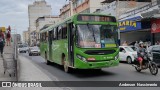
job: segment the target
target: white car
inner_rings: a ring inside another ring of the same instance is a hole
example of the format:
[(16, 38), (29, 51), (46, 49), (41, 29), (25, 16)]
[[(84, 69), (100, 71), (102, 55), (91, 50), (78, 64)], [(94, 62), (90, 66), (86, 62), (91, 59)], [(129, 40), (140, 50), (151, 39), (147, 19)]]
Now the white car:
[(35, 47), (37, 46), (33, 47), (30, 47), (28, 52), (29, 54), (29, 56), (38, 55), (40, 55), (40, 51), (39, 47)]
[(24, 52), (22, 53), (26, 53), (28, 50), (29, 49), (27, 45), (24, 45), (22, 44), (18, 46), (18, 52), (20, 53)]
[(119, 55), (120, 61), (125, 61), (130, 64), (133, 62), (134, 62), (134, 61), (137, 56), (137, 51), (133, 50), (130, 46), (119, 46), (120, 50)]

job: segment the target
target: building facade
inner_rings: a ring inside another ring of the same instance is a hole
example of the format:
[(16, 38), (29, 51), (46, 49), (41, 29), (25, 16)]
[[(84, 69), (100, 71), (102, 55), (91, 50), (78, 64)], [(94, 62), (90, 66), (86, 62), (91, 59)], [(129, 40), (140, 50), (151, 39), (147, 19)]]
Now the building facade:
[(29, 36), (30, 45), (35, 41), (33, 35), (35, 34), (32, 32), (36, 30), (36, 21), (38, 17), (41, 17), (47, 15), (51, 15), (52, 13), (52, 9), (50, 5), (47, 5), (46, 1), (44, 0), (36, 0), (33, 4), (28, 6), (28, 10), (29, 24), (29, 32), (30, 38)]
[(60, 10), (60, 15), (59, 15), (61, 20), (63, 20), (67, 18), (72, 16), (73, 14), (72, 6), (70, 2), (69, 4), (64, 5)]
[(35, 34), (36, 32), (35, 36), (36, 34), (35, 38), (36, 36), (36, 40), (37, 42), (40, 38), (40, 34), (39, 33), (42, 28), (46, 25), (52, 25), (60, 21), (60, 20), (59, 16), (55, 16), (47, 15), (48, 16), (39, 17), (36, 21), (36, 29)]
[(152, 1), (150, 0), (145, 0), (145, 3), (144, 0), (138, 0), (140, 1), (136, 0), (105, 0), (101, 2), (102, 6), (99, 10), (96, 11), (99, 13), (107, 14), (115, 16), (119, 19), (121, 15), (122, 14), (127, 11), (133, 9), (137, 8), (137, 7), (145, 5), (149, 3), (150, 2)]
[(28, 31), (24, 31), (23, 34), (23, 42), (28, 44), (29, 42), (29, 32)]
[[(142, 5), (133, 9), (131, 9), (121, 14), (119, 22), (119, 29), (121, 33), (121, 43), (125, 42), (123, 41), (128, 41), (129, 43), (137, 41), (150, 42), (152, 43), (150, 44), (155, 44), (156, 41), (160, 40), (160, 38), (157, 33), (159, 30), (158, 31), (157, 27), (159, 24), (159, 20), (156, 18), (160, 18), (160, 7), (159, 9), (160, 4), (159, 0), (152, 0), (152, 1), (145, 5)], [(155, 30), (156, 32), (153, 31)]]
[(101, 7), (101, 2), (105, 0), (71, 0), (73, 8), (72, 7), (73, 11), (73, 14), (82, 13), (93, 13), (94, 12)]

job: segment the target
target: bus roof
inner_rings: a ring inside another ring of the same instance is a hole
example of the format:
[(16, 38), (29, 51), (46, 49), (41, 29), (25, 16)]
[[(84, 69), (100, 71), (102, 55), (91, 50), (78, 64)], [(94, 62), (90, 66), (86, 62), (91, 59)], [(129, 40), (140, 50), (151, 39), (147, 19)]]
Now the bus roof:
[(70, 17), (62, 21), (52, 25), (47, 28), (40, 31), (40, 33), (43, 33), (49, 31), (55, 27), (64, 23), (69, 20), (72, 20), (74, 16)]
[(40, 31), (40, 33), (42, 33), (52, 30), (53, 28), (65, 23), (65, 22), (69, 21), (67, 22), (71, 21), (74, 21), (75, 19), (75, 17), (76, 19), (78, 15), (89, 15), (87, 16), (92, 15), (105, 16), (115, 17), (113, 16), (104, 14), (90, 13), (82, 13), (80, 14), (76, 14), (62, 21), (52, 25), (47, 28)]

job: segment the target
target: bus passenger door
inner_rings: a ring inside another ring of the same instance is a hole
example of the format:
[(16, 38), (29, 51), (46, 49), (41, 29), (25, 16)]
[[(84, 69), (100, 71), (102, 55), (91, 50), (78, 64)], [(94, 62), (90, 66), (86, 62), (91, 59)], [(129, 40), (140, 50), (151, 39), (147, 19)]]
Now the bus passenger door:
[(68, 31), (67, 29), (68, 33), (68, 57), (70, 66), (74, 66), (74, 34), (73, 30), (74, 26), (73, 28), (73, 23), (69, 23), (68, 26)]
[(52, 31), (49, 31), (49, 60), (52, 60)]

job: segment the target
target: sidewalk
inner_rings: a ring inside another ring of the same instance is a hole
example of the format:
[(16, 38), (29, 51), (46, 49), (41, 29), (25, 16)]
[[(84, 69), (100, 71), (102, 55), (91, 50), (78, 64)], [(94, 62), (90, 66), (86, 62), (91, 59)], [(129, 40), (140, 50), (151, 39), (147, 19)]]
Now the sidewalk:
[[(29, 59), (20, 55), (18, 57), (19, 66), (20, 70), (19, 68), (18, 79), (18, 81), (58, 81), (58, 80), (57, 78), (53, 76), (55, 78), (52, 78), (52, 79), (43, 72), (39, 69), (41, 68), (36, 67), (36, 65), (29, 60), (27, 60)], [(64, 87), (44, 87), (40, 88), (12, 88), (12, 90), (71, 90), (70, 88)]]
[(2, 58), (0, 55), (0, 81), (16, 81), (16, 79), (13, 74), (12, 74), (10, 78), (9, 73), (12, 73), (13, 72), (13, 69), (11, 65), (10, 68), (10, 69), (6, 71), (5, 75), (4, 73), (4, 69), (5, 71), (4, 66), (4, 60), (8, 62), (5, 62), (11, 64), (13, 62), (13, 58), (14, 50), (13, 45), (11, 46), (5, 46), (4, 49), (4, 53)]
[[(54, 80), (52, 80), (43, 72), (31, 62), (31, 61), (24, 57), (20, 55), (19, 54), (18, 58), (20, 70), (19, 69), (19, 73), (18, 76), (19, 74), (18, 81), (52, 81)], [(54, 81), (57, 81), (56, 78)]]
[[(39, 68), (27, 58), (20, 55), (18, 55), (18, 74), (17, 72), (18, 77), (18, 81), (58, 81), (58, 79), (55, 79), (57, 78), (53, 76), (52, 80), (49, 76), (47, 76), (44, 71), (43, 73), (42, 70)], [(6, 72), (5, 76), (4, 74), (3, 59), (4, 59), (8, 61), (13, 61), (13, 56), (14, 48), (12, 47), (14, 45), (10, 46), (5, 46), (4, 51), (3, 58), (0, 55), (0, 81), (16, 81), (16, 77), (12, 76), (10, 77), (8, 72)], [(50, 87), (34, 88), (17, 88), (19, 87), (11, 88), (1, 88), (0, 86), (0, 90), (71, 90), (70, 88), (66, 87)]]

